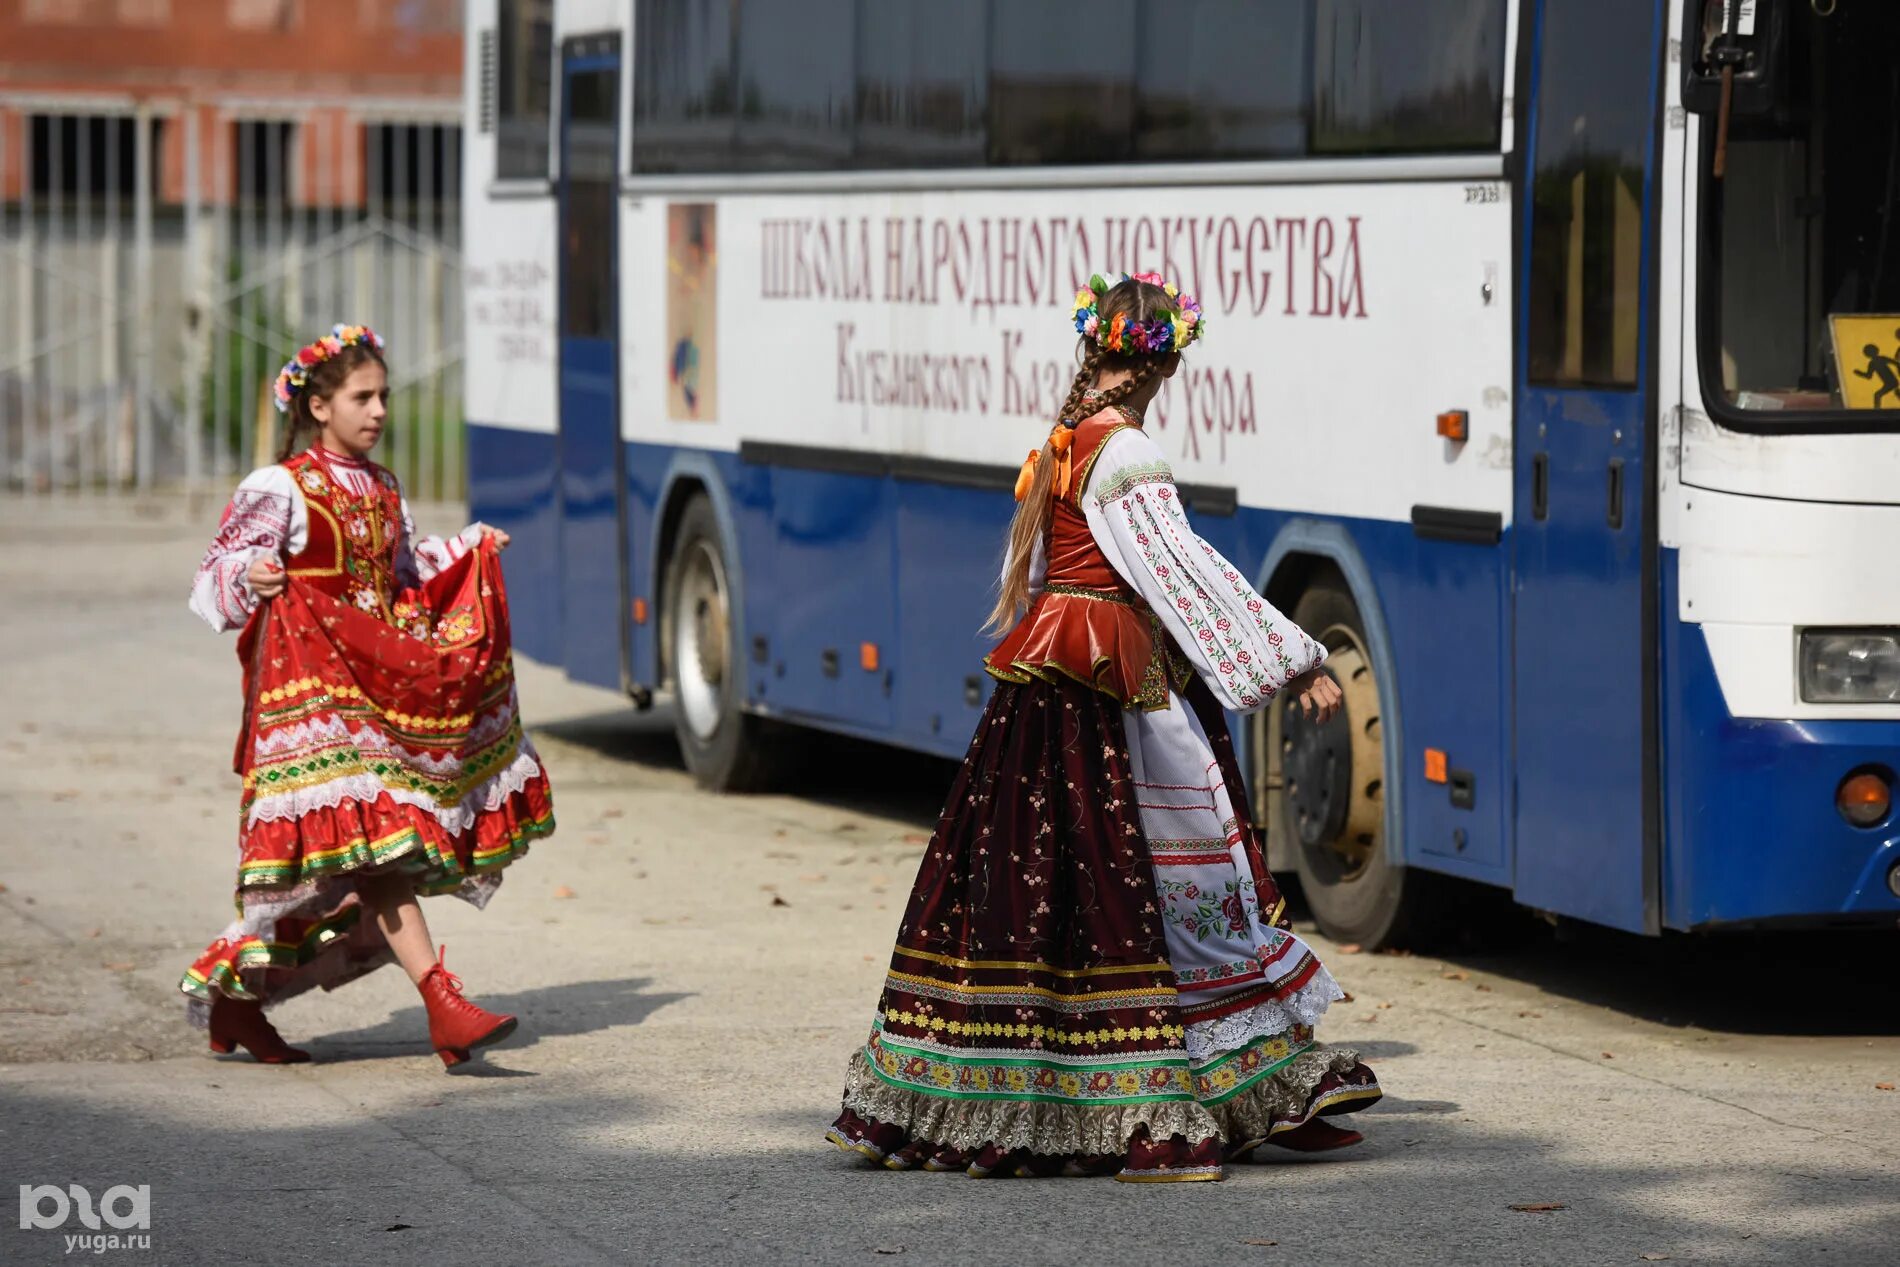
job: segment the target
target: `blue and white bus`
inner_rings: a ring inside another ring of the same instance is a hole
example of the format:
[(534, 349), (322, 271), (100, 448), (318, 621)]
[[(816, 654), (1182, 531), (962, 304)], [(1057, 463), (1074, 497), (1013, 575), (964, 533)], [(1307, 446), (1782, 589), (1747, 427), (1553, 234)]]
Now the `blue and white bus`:
[(1493, 886), (1535, 910), (1631, 931), (1900, 919), (1900, 830), (1890, 804), (1900, 733), (1900, 113), (1894, 101), (1900, 5), (1842, 0), (469, 0), (466, 219), (468, 485), (475, 515), (514, 534), (508, 566), (519, 647), (587, 683), (674, 696), (686, 762), (712, 788), (755, 786), (792, 727), (815, 727), (956, 757), (989, 689), (979, 664), (1016, 465), (1045, 434), (1072, 372), (1066, 306), (1091, 271), (1159, 271), (1201, 297), (1212, 331), (1149, 415), (1202, 533), (1329, 648), (1349, 705), (1318, 729), (1271, 709), (1240, 729), (1275, 867), (1296, 870), (1324, 930), (1371, 947), (1408, 936), (1441, 912), (1441, 876)]

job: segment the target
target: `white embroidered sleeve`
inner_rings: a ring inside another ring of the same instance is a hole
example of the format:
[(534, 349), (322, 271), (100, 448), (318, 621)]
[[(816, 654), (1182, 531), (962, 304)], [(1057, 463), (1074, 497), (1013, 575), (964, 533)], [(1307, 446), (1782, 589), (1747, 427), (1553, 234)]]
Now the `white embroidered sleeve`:
[(415, 533), (413, 520), (406, 499), (402, 503), (404, 541), (394, 560), (398, 587), (411, 588), (432, 578), (478, 547), (487, 526), (478, 522), (465, 527), (459, 534), (446, 538), (431, 535), (418, 537)]
[(1118, 573), (1158, 615), (1171, 636), (1224, 707), (1243, 712), (1262, 708), (1290, 681), (1324, 661), (1325, 649), (1259, 595), (1236, 568), (1192, 531), (1170, 469), (1158, 446), (1143, 432), (1129, 428), (1110, 437), (1094, 464), (1082, 504), (1094, 538)]
[(243, 626), (258, 603), (248, 581), (248, 568), (259, 558), (275, 558), (280, 564), (301, 550), (307, 535), (307, 512), (288, 470), (280, 465), (258, 469), (242, 481), (222, 515), (218, 534), (201, 562), (193, 583), (188, 606), (218, 632)]

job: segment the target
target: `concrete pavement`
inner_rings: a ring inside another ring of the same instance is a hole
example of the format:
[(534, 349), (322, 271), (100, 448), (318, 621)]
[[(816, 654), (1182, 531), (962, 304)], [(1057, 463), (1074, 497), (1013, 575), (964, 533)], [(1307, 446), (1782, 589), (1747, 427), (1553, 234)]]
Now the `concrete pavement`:
[[(803, 794), (717, 799), (692, 788), (660, 718), (637, 718), (618, 699), (524, 665), (521, 695), (554, 779), (560, 833), (516, 867), (485, 914), (441, 898), (427, 912), (473, 998), (523, 1015), (522, 1033), (467, 1075), (447, 1076), (429, 1050), (417, 996), (393, 968), (332, 995), (292, 1000), (276, 1019), (319, 1063), (288, 1069), (209, 1057), (183, 1019), (175, 979), (227, 916), (237, 787), (228, 765), (238, 708), (234, 647), (187, 615), (183, 593), (215, 517), (0, 503), (0, 810), (0, 1199), (24, 1184), (151, 1185), (151, 1247), (98, 1257), (169, 1263), (943, 1262), (1480, 1263), (1890, 1263), (1900, 1240), (1900, 1093), (1875, 1089), (1900, 1080), (1900, 964), (1893, 935), (1871, 943), (1799, 936), (1663, 945), (1605, 936), (1456, 959), (1347, 954), (1317, 941), (1354, 1001), (1338, 1006), (1321, 1036), (1361, 1048), (1389, 1091), (1351, 1154), (1238, 1168), (1223, 1185), (1146, 1186), (1077, 1181), (995, 1181), (871, 1170), (822, 1144), (851, 1047), (864, 1038), (895, 923), (950, 770), (940, 763), (830, 741), (813, 745)], [(0, 1262), (41, 1263), (67, 1258), (61, 1232), (24, 1229), (0, 1211)]]

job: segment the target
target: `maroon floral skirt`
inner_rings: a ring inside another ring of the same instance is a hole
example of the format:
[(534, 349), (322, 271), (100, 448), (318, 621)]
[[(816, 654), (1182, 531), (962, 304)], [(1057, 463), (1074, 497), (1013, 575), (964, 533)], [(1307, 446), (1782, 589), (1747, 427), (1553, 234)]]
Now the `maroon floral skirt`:
[[(916, 877), (868, 1041), (851, 1057), (841, 1113), (827, 1139), (894, 1169), (963, 1170), (970, 1174), (1109, 1175), (1128, 1181), (1219, 1179), (1224, 1161), (1320, 1116), (1362, 1110), (1380, 1097), (1377, 1080), (1352, 1052), (1322, 1047), (1303, 1023), (1250, 1035), (1238, 1047), (1191, 1058), (1148, 845), (1141, 826), (1121, 706), (1080, 683), (1034, 681), (996, 686)], [(1220, 710), (1197, 680), (1187, 695), (1212, 740), (1229, 788), (1242, 787)], [(1258, 867), (1263, 907), (1276, 910), (1271, 877)]]

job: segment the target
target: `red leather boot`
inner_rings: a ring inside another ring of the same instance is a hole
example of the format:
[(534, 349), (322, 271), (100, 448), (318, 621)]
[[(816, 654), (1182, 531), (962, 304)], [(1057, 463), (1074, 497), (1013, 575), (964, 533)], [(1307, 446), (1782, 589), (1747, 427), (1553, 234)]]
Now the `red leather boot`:
[(494, 1015), (463, 997), (461, 981), (445, 969), (445, 945), (439, 953), (438, 962), (418, 985), (429, 1017), (430, 1041), (447, 1068), (469, 1061), (471, 1049), (501, 1041), (513, 1032), (518, 1023), (515, 1015)]
[(240, 1044), (261, 1064), (288, 1064), (308, 1062), (311, 1058), (308, 1052), (288, 1046), (264, 1015), (262, 1007), (258, 1002), (238, 1000), (219, 995), (213, 1001), (209, 1021), (211, 1051), (220, 1054), (229, 1054)]

